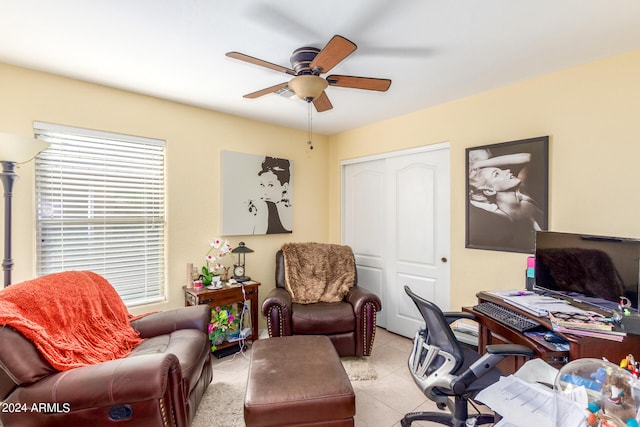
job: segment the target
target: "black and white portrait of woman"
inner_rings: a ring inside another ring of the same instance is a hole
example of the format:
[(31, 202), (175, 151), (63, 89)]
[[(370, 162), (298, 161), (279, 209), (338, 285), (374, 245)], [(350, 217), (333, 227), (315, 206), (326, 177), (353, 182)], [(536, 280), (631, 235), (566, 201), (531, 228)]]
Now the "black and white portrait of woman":
[(227, 235), (242, 235), (292, 233), (292, 214), (293, 210), (292, 193), (292, 162), (286, 159), (227, 151), (223, 151), (222, 160), (222, 234)]
[(467, 181), (467, 247), (473, 248), (532, 253), (535, 248), (535, 231), (547, 230), (548, 170), (548, 136), (466, 149)]

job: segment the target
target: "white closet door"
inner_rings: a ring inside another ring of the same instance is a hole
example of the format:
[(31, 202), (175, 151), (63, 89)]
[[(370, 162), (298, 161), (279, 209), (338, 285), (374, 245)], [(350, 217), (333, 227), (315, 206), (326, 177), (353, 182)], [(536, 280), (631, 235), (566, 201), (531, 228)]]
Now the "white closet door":
[(360, 162), (354, 161), (343, 166), (343, 227), (343, 241), (355, 250), (360, 285), (380, 295), (383, 305), (383, 312), (378, 315), (378, 325), (410, 338), (423, 323), (422, 319), (414, 305), (404, 292), (404, 286), (408, 285), (414, 292), (435, 303), (444, 311), (450, 308), (449, 252), (450, 221), (449, 154), (448, 145), (388, 154), (382, 158), (366, 159)]
[(344, 170), (343, 204), (344, 220), (343, 225), (344, 237), (343, 242), (352, 247), (356, 260), (358, 279), (358, 285), (378, 295), (383, 302), (383, 309), (377, 316), (379, 326), (386, 327), (384, 304), (385, 292), (385, 268), (386, 250), (385, 239), (386, 181), (385, 160), (375, 160), (348, 165)]

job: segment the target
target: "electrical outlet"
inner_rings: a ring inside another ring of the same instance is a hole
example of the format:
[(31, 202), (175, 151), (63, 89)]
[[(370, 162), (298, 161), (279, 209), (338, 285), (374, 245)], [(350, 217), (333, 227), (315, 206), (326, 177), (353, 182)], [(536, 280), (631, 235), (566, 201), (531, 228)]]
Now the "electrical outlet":
[(250, 328), (244, 328), (240, 333), (240, 337), (241, 339), (245, 339), (249, 337), (251, 335), (252, 331)]

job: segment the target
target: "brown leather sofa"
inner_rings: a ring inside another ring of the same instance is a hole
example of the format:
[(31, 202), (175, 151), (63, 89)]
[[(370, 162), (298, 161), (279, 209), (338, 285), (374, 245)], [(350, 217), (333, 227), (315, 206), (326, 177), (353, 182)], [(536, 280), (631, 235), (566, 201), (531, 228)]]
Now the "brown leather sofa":
[[(72, 426), (92, 427), (109, 426), (156, 426), (189, 427), (198, 405), (212, 378), (212, 363), (207, 328), (210, 318), (210, 307), (203, 305), (155, 313), (130, 322), (143, 340), (127, 357), (58, 372), (42, 355), (33, 343), (11, 327), (0, 325), (0, 397), (3, 401), (0, 419), (5, 427)], [(79, 303), (72, 297), (68, 297), (68, 304)]]
[(283, 253), (280, 249), (276, 254), (276, 286), (266, 297), (262, 306), (262, 312), (267, 318), (269, 337), (297, 335), (325, 335), (329, 337), (340, 356), (367, 356), (371, 354), (375, 336), (377, 312), (381, 310), (381, 301), (376, 295), (363, 288), (357, 286), (357, 273), (355, 279), (355, 284), (341, 302), (321, 302), (309, 304), (301, 304), (292, 302), (292, 298), (285, 286), (285, 262)]

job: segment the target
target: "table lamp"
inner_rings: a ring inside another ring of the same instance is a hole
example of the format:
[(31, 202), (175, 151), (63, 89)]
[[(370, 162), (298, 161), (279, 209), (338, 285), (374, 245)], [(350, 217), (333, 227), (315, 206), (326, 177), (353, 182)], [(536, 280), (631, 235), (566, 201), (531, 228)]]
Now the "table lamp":
[(4, 189), (4, 258), (2, 264), (4, 275), (4, 286), (6, 287), (11, 284), (11, 272), (14, 263), (11, 255), (12, 201), (13, 185), (18, 176), (15, 172), (15, 168), (16, 164), (30, 161), (40, 152), (49, 147), (47, 142), (33, 138), (4, 133), (0, 133), (0, 162), (2, 166), (2, 172), (0, 172), (0, 176)]
[(233, 277), (236, 281), (236, 282), (241, 283), (249, 281), (251, 279), (246, 275), (245, 262), (245, 254), (254, 252), (253, 250), (245, 246), (245, 242), (239, 242), (238, 246), (231, 251), (233, 253), (238, 255), (238, 260), (237, 264), (234, 264)]

